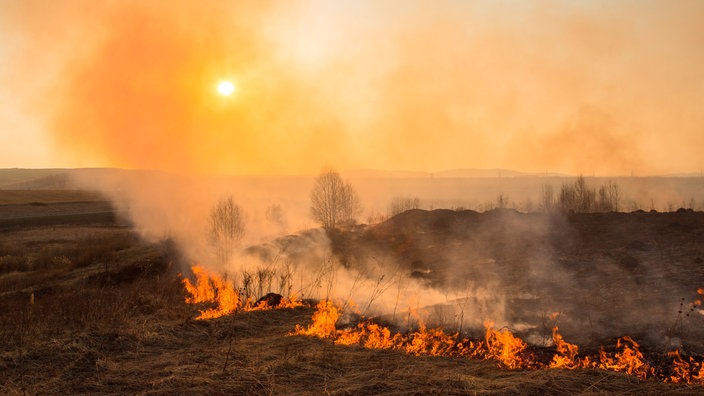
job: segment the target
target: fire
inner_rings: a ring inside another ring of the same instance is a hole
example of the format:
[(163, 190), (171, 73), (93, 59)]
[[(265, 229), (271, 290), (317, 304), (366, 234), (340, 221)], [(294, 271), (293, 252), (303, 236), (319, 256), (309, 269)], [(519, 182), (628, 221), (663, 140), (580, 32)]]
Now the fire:
[(627, 336), (617, 339), (617, 348), (622, 350), (615, 353), (613, 357), (609, 356), (603, 349), (600, 352), (600, 360), (597, 366), (598, 368), (620, 372), (625, 372), (643, 379), (647, 378), (654, 375), (654, 369), (647, 363), (644, 360), (643, 354), (639, 350), (639, 344)]
[(182, 280), (187, 292), (191, 295), (186, 297), (186, 302), (191, 304), (208, 303), (213, 303), (216, 307), (200, 310), (200, 315), (196, 319), (208, 319), (220, 317), (235, 312), (241, 305), (241, 301), (231, 282), (226, 281), (217, 275), (210, 273), (201, 266), (192, 266), (192, 270), (196, 278), (196, 282), (194, 286), (186, 277)]
[(318, 302), (317, 309), (312, 318), (313, 323), (306, 328), (296, 324), (296, 328), (293, 334), (302, 335), (315, 336), (321, 338), (333, 338), (336, 334), (336, 323), (340, 316), (337, 307), (331, 302), (326, 300)]
[[(556, 351), (550, 362), (540, 362), (534, 355), (527, 353), (528, 345), (507, 329), (493, 330), (493, 322), (485, 322), (485, 334), (483, 340), (475, 342), (460, 338), (458, 333), (450, 334), (439, 328), (429, 328), (419, 319), (419, 329), (407, 334), (392, 332), (389, 328), (367, 320), (347, 329), (337, 329), (337, 322), (341, 315), (337, 306), (330, 300), (319, 301), (312, 317), (312, 323), (305, 327), (297, 324), (291, 335), (302, 335), (330, 339), (337, 345), (359, 345), (369, 349), (384, 349), (404, 351), (409, 354), (489, 359), (496, 360), (502, 368), (517, 369), (561, 368), (565, 369), (592, 368), (621, 372), (643, 379), (654, 378), (673, 383), (704, 383), (704, 363), (690, 356), (686, 361), (678, 350), (668, 353), (672, 361), (671, 369), (657, 369), (647, 362), (637, 342), (627, 336), (618, 339), (615, 352), (609, 353), (602, 348), (598, 357), (579, 357), (579, 347), (564, 340), (556, 325), (551, 332)], [(191, 268), (195, 278), (195, 284), (185, 277), (182, 281), (188, 295), (185, 299), (187, 303), (210, 305), (201, 311), (197, 319), (215, 318), (239, 311), (257, 311), (278, 308), (296, 308), (304, 305), (295, 296), (285, 298), (278, 295), (275, 305), (264, 299), (257, 303), (251, 300), (243, 301), (231, 282), (197, 265)], [(704, 296), (704, 289), (698, 289), (697, 293)]]
[(704, 383), (704, 362), (698, 364), (691, 355), (688, 362), (681, 357), (679, 349), (668, 353), (668, 356), (673, 358), (673, 362), (672, 373), (666, 380), (673, 383)]
[(394, 333), (387, 327), (376, 324), (368, 320), (347, 329), (337, 329), (336, 323), (341, 313), (331, 301), (321, 301), (317, 306), (310, 325), (304, 328), (300, 325), (289, 335), (304, 335), (330, 339), (337, 345), (358, 345), (371, 349), (383, 349), (398, 350), (415, 355), (424, 355), (492, 359), (498, 361), (500, 366), (511, 369), (563, 368), (567, 369), (588, 368), (623, 372), (642, 379), (655, 378), (674, 383), (704, 383), (704, 362), (698, 363), (690, 356), (689, 361), (683, 360), (678, 351), (669, 354), (673, 359), (672, 374), (668, 376), (655, 370), (646, 360), (639, 349), (639, 344), (629, 337), (623, 337), (617, 340), (616, 351), (610, 354), (602, 348), (597, 358), (592, 359), (588, 356), (578, 357), (579, 347), (564, 340), (556, 325), (553, 329), (553, 339), (556, 351), (550, 362), (540, 362), (534, 355), (527, 353), (528, 345), (506, 329), (494, 330), (492, 322), (487, 322), (484, 339), (478, 342), (472, 342), (466, 339), (459, 340), (459, 334), (448, 334), (441, 328), (428, 329), (422, 322), (417, 331), (408, 334)]
[(405, 351), (410, 354), (419, 355), (444, 356), (452, 356), (454, 353), (453, 347), (457, 344), (457, 334), (453, 335), (446, 334), (443, 329), (439, 328), (427, 329), (425, 324), (421, 323), (419, 330), (412, 333), (406, 342)]
[(233, 283), (226, 280), (214, 273), (208, 271), (201, 266), (195, 265), (191, 269), (196, 279), (195, 284), (191, 283), (188, 278), (183, 278), (182, 282), (188, 294), (184, 300), (190, 304), (209, 304), (214, 306), (200, 311), (200, 315), (195, 319), (211, 319), (234, 313), (238, 310), (251, 311), (264, 310), (278, 308), (293, 308), (303, 306), (303, 303), (297, 299), (295, 295), (288, 298), (282, 298), (278, 305), (274, 306), (269, 305), (266, 300), (256, 303), (248, 299), (243, 304), (243, 300), (235, 289)]
[(560, 368), (573, 369), (587, 367), (589, 366), (589, 360), (588, 356), (581, 360), (577, 357), (579, 347), (575, 344), (567, 343), (558, 332), (560, 330), (556, 325), (553, 329), (553, 340), (557, 353), (553, 356), (552, 361), (549, 366), (551, 368)]
[(506, 329), (498, 331), (493, 330), (493, 322), (485, 323), (486, 330), (484, 343), (486, 358), (493, 358), (497, 360), (504, 366), (511, 369), (524, 368), (528, 366), (527, 362), (522, 359), (519, 355), (526, 349), (527, 344), (519, 338), (515, 337), (511, 332)]
[(526, 349), (527, 344), (505, 329), (497, 332), (491, 328), (492, 324), (487, 324), (486, 336), (484, 341), (476, 344), (468, 341), (459, 339), (459, 334), (448, 334), (441, 328), (434, 328), (428, 329), (425, 324), (421, 323), (418, 330), (406, 335), (399, 333), (392, 333), (390, 329), (368, 321), (360, 323), (355, 327), (348, 329), (338, 330), (335, 325), (339, 317), (339, 311), (331, 301), (321, 301), (318, 305), (312, 319), (312, 323), (306, 328), (298, 325), (291, 335), (307, 335), (322, 338), (332, 338), (334, 343), (340, 345), (361, 345), (370, 349), (384, 349), (401, 350), (414, 355), (449, 356), (479, 357), (498, 360), (501, 365), (507, 368), (519, 368), (528, 367), (529, 363), (519, 356)]

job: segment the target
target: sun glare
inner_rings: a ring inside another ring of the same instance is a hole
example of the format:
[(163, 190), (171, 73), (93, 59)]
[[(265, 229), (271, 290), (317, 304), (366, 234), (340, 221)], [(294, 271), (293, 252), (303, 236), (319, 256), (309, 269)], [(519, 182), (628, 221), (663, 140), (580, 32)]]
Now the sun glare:
[(234, 92), (236, 88), (234, 84), (232, 82), (224, 80), (219, 83), (217, 87), (217, 90), (219, 94), (225, 96), (229, 96)]

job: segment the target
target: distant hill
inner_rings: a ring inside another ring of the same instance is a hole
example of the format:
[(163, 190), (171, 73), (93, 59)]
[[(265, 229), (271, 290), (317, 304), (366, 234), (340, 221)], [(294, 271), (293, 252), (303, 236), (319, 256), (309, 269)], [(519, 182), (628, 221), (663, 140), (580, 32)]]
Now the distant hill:
[(0, 189), (6, 190), (11, 189), (39, 189), (66, 188), (57, 185), (63, 183), (67, 180), (67, 173), (71, 170), (65, 169), (23, 169), (14, 168), (10, 169), (0, 169)]
[(482, 169), (464, 168), (462, 169), (456, 169), (433, 172), (407, 171), (391, 171), (371, 169), (362, 169), (342, 172), (344, 177), (355, 178), (481, 178), (526, 177), (566, 177), (570, 175), (554, 173), (533, 173), (523, 172), (506, 169)]
[(113, 176), (124, 174), (128, 172), (132, 172), (142, 174), (149, 171), (130, 171), (114, 168), (82, 168), (72, 169), (68, 168), (44, 169), (25, 169), (13, 168), (11, 169), (0, 169), (0, 190), (63, 190), (80, 189), (73, 180), (77, 177), (83, 178)]

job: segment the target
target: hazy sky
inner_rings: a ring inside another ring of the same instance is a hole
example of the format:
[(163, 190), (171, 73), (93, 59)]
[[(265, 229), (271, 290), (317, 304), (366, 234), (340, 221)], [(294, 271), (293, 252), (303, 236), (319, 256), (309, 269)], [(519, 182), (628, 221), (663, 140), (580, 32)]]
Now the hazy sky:
[[(434, 171), (457, 168), (495, 168), (604, 175), (645, 174), (698, 171), (704, 167), (704, 1), (698, 1), (334, 1), (190, 1), (0, 0), (0, 167), (54, 167), (111, 166), (189, 172), (213, 172), (269, 174), (315, 173), (323, 167)], [(214, 86), (222, 79), (230, 79), (238, 88), (230, 98), (218, 95)]]

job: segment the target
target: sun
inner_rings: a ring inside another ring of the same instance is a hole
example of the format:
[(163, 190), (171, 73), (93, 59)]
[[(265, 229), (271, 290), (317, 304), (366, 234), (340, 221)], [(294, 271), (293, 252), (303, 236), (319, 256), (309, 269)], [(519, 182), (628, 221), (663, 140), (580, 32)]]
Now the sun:
[(223, 80), (218, 83), (217, 88), (218, 93), (223, 96), (229, 96), (234, 92), (236, 88), (234, 84), (231, 82), (227, 80)]

